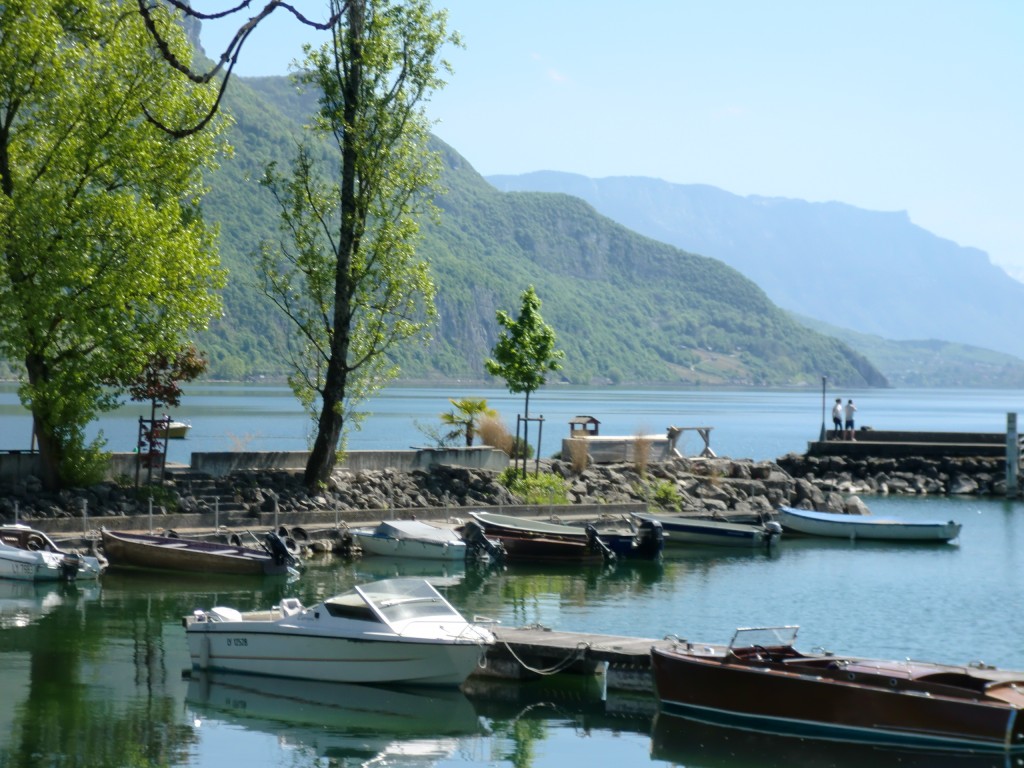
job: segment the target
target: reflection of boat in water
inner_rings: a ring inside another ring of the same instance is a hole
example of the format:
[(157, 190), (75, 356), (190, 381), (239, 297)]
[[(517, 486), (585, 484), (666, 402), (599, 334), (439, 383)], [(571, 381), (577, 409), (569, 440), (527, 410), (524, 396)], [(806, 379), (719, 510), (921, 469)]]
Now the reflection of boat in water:
[(0, 579), (0, 629), (26, 626), (64, 605), (75, 604), (83, 600), (94, 600), (99, 596), (100, 588), (96, 581), (70, 583), (18, 581)]
[(365, 576), (374, 579), (416, 577), (424, 578), (434, 585), (444, 584), (448, 585), (458, 583), (466, 575), (467, 565), (465, 561), (454, 562), (432, 559), (423, 559), (403, 557), (374, 556), (360, 559), (354, 563), (353, 569), (361, 577)]
[(1016, 765), (1011, 754), (935, 751), (803, 738), (739, 729), (660, 712), (655, 717), (651, 737), (651, 759), (676, 765), (697, 766), (704, 768), (819, 768), (826, 765), (832, 768), (1009, 768)]
[(201, 725), (203, 719), (228, 722), (246, 729), (274, 734), (281, 742), (308, 747), (342, 765), (367, 765), (371, 761), (409, 765), (427, 764), (448, 757), (457, 747), (456, 736), (478, 734), (482, 727), (472, 702), (457, 689), (387, 687), (286, 679), (193, 670), (185, 699)]

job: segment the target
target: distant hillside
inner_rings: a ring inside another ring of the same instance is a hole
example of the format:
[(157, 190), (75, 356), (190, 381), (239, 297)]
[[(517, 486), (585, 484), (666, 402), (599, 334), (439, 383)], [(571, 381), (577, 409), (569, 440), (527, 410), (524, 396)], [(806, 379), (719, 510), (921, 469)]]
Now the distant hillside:
[(905, 213), (879, 213), (839, 203), (811, 203), (799, 200), (735, 195), (710, 186), (672, 184), (652, 178), (626, 177), (592, 179), (572, 174), (545, 171), (517, 176), (495, 176), (488, 178), (499, 190), (557, 192), (581, 197), (603, 214), (642, 234), (729, 264), (763, 288), (770, 299), (783, 308), (840, 327), (893, 339), (941, 339), (1024, 357), (1024, 337), (1010, 319), (1024, 306), (1024, 286), (991, 263), (983, 252), (942, 239), (911, 223)]
[(871, 360), (882, 372), (893, 387), (927, 387), (1017, 389), (1024, 389), (1024, 361), (1013, 356), (977, 347), (936, 340), (910, 341), (895, 341), (872, 335), (858, 333), (794, 314), (794, 318), (813, 329), (839, 339)]
[[(444, 211), (440, 227), (428, 226), (422, 251), (432, 264), (438, 289), (439, 323), (431, 343), (402, 353), (403, 377), (408, 380), (488, 380), (482, 366), (496, 339), (495, 309), (517, 310), (522, 289), (533, 283), (542, 299), (544, 319), (556, 329), (559, 346), (567, 352), (563, 378), (574, 383), (660, 383), (769, 386), (815, 384), (824, 372), (845, 385), (886, 386), (886, 380), (869, 362), (838, 341), (805, 329), (772, 304), (758, 286), (723, 264), (644, 237), (596, 213), (590, 206), (569, 196), (497, 192), (453, 150), (438, 142), (445, 159), (444, 185), (451, 191), (438, 201)], [(203, 210), (208, 220), (221, 223), (223, 258), (231, 273), (224, 317), (203, 342), (213, 353), (213, 374), (232, 378), (279, 374), (289, 331), (259, 293), (250, 257), (261, 237), (275, 236), (276, 215), (267, 193), (254, 182), (267, 160), (287, 161), (311, 102), (298, 102), (281, 77), (233, 81), (228, 105), (236, 122), (231, 138), (236, 152), (211, 179), (212, 193)]]

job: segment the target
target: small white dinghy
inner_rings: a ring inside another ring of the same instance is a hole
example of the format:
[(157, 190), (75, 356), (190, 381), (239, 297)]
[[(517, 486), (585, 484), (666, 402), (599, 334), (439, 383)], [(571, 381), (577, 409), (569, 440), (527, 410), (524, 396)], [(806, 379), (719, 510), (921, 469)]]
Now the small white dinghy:
[(365, 554), (451, 561), (464, 561), (467, 555), (467, 543), (452, 529), (415, 520), (382, 521), (376, 528), (351, 529), (351, 534)]
[(343, 683), (461, 685), (496, 639), (487, 628), (469, 622), (425, 579), (386, 579), (357, 587), (307, 608), (293, 597), (266, 611), (243, 614), (231, 608), (215, 607), (208, 611), (198, 610), (183, 619), (193, 668)]
[(933, 521), (878, 517), (871, 515), (849, 514), (812, 511), (782, 506), (778, 509), (778, 521), (787, 533), (837, 538), (892, 541), (935, 542), (942, 543), (951, 541), (960, 535), (961, 525), (953, 521)]

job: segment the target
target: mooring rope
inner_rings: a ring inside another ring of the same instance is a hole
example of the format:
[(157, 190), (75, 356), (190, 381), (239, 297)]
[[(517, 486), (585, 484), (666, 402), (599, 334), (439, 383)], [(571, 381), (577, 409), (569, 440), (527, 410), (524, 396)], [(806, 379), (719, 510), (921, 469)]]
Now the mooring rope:
[(578, 642), (576, 646), (565, 659), (546, 669), (539, 669), (530, 666), (518, 656), (509, 644), (508, 641), (502, 640), (502, 643), (512, 657), (523, 667), (529, 671), (542, 676), (552, 675), (562, 671), (585, 655), (586, 651), (590, 649), (591, 645), (589, 642)]

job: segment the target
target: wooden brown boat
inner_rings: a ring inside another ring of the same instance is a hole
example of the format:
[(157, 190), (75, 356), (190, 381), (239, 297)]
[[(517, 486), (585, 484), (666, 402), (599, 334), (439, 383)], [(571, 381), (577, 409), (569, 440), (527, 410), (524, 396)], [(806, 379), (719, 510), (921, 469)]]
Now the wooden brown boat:
[(283, 541), (273, 532), (266, 534), (258, 549), (243, 546), (169, 536), (115, 531), (104, 529), (102, 533), (103, 548), (111, 569), (135, 569), (242, 575), (281, 575), (294, 571), (297, 562)]
[[(506, 562), (600, 563), (615, 560), (616, 556), (608, 544), (602, 541), (594, 527), (582, 528), (485, 512), (471, 512), (472, 521), (465, 527), (478, 526), (487, 538), (498, 542), (502, 545)], [(474, 539), (471, 532), (467, 539)]]
[(802, 654), (793, 648), (797, 627), (739, 629), (728, 647), (698, 646), (681, 640), (668, 649), (652, 648), (652, 671), (657, 695), (664, 712), (736, 727), (808, 737), (934, 749), (1024, 751), (1024, 673), (1009, 673), (982, 666), (959, 666), (913, 661), (889, 661), (827, 654)]

